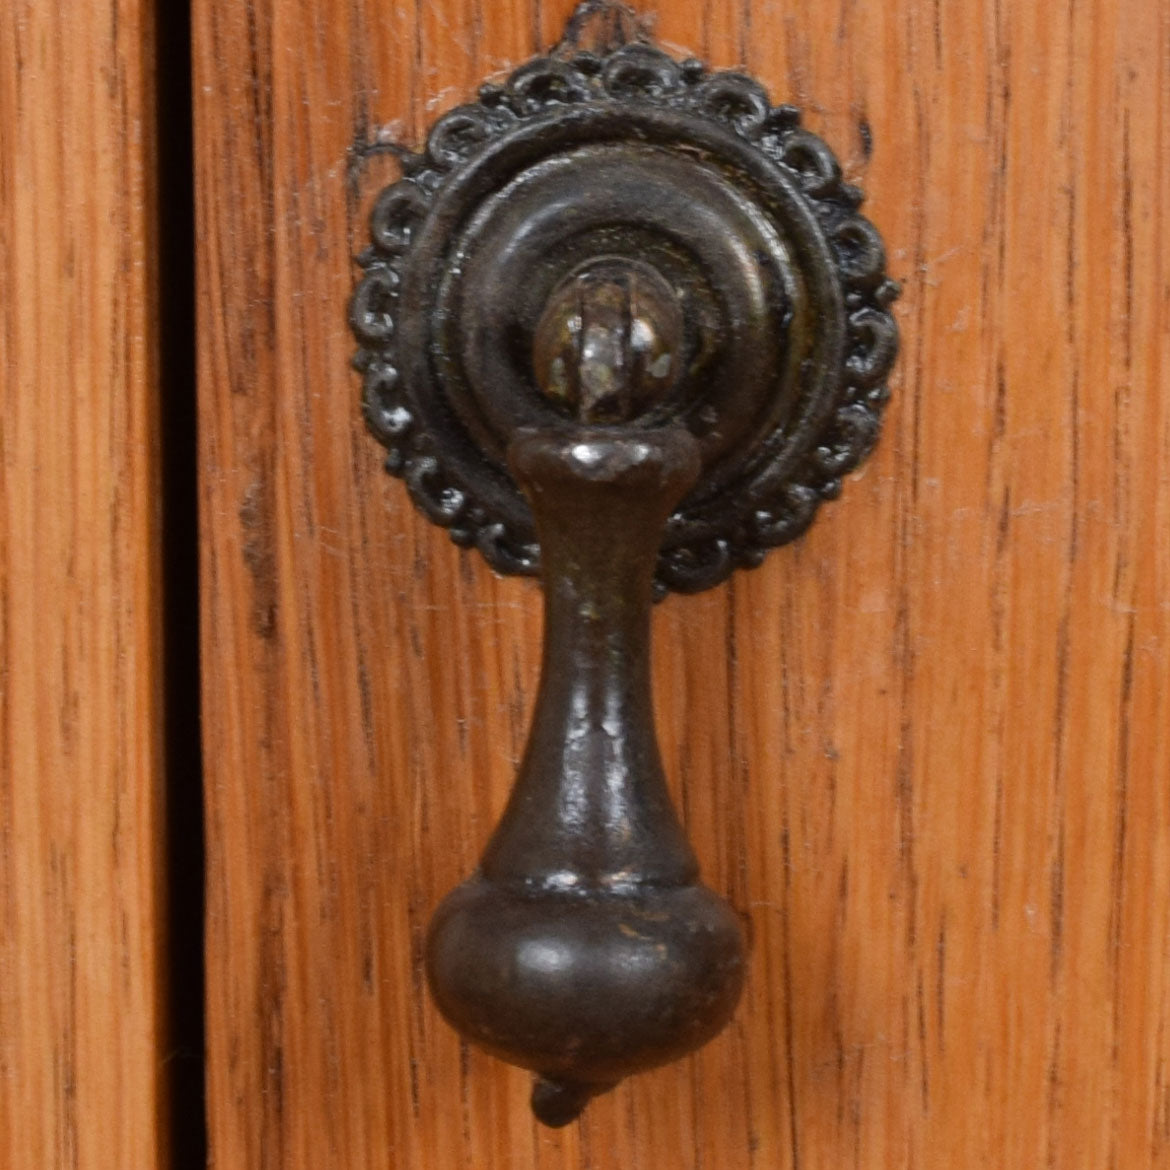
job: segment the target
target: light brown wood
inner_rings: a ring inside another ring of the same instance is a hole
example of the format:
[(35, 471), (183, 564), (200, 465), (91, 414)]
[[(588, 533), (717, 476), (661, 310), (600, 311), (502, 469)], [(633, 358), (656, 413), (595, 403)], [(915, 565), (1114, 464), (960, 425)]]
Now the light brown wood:
[(904, 280), (902, 356), (883, 444), (804, 540), (715, 592), (663, 604), (656, 619), (658, 712), (669, 768), (709, 880), (749, 917), (755, 941), (747, 994), (732, 1028), (693, 1060), (628, 1082), (564, 1132), (539, 1130), (527, 1111), (528, 1076), (462, 1048), (424, 995), (418, 958), (428, 912), (473, 863), (511, 782), (536, 677), (540, 600), (533, 584), (498, 578), (418, 518), (362, 430), (345, 309), (370, 197), (393, 174), (386, 164), (351, 173), (350, 144), (381, 135), (417, 142), (428, 120), (557, 36), (569, 2), (297, 0), (278, 5), (195, 0), (208, 842), (209, 1103), (213, 1158), (222, 1167), (655, 1170), (1170, 1167), (1170, 249), (1170, 8), (1160, 0), (1107, 0), (1049, 7), (1024, 0), (864, 0), (844, 5), (663, 3), (659, 36), (718, 65), (747, 64), (839, 151), (890, 245), (890, 269)]
[(163, 811), (161, 781), (157, 281), (154, 258), (152, 6), (138, 0), (64, 6), (32, 0), (12, 0), (0, 18), (0, 366), (3, 385), (0, 415), (0, 872), (4, 918), (0, 957), (0, 1164), (13, 1170), (148, 1170), (159, 1165), (162, 1134), (163, 1017), (159, 980), (165, 952), (160, 918)]

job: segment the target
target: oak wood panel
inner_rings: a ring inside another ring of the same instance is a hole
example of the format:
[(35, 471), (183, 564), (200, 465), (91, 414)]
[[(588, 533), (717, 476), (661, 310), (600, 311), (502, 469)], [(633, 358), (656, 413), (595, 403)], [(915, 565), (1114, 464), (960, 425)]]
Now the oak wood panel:
[(361, 429), (344, 312), (371, 194), (394, 174), (385, 159), (357, 167), (350, 147), (380, 137), (417, 142), (429, 119), (558, 36), (569, 2), (195, 1), (208, 844), (209, 1104), (214, 1163), (235, 1168), (823, 1168), (1170, 1167), (1170, 264), (1166, 231), (1170, 148), (1170, 8), (1160, 0), (1088, 0), (1052, 7), (1021, 0), (861, 0), (841, 6), (678, 0), (658, 12), (659, 37), (721, 65), (746, 64), (838, 149), (890, 245), (890, 269), (902, 278), (904, 347), (883, 444), (803, 541), (712, 593), (662, 604), (656, 618), (656, 686), (666, 759), (707, 876), (749, 919), (755, 943), (745, 1001), (729, 1031), (692, 1060), (628, 1082), (560, 1133), (538, 1129), (527, 1111), (528, 1076), (461, 1047), (425, 997), (418, 959), (428, 911), (473, 864), (512, 779), (535, 681), (540, 607), (532, 584), (498, 578), (417, 517)]
[(12, 0), (0, 16), (0, 364), (3, 380), (0, 432), (0, 874), (4, 918), (0, 957), (0, 1164), (18, 1170), (149, 1170), (162, 1163), (164, 1024), (160, 978), (163, 958), (159, 501), (154, 161), (153, 6), (138, 0), (105, 0), (87, 5)]

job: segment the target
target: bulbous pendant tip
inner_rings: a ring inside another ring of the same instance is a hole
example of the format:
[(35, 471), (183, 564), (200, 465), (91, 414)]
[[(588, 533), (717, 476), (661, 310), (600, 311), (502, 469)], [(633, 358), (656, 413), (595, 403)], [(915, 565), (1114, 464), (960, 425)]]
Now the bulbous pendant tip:
[(535, 1081), (531, 1097), (531, 1107), (538, 1121), (551, 1128), (563, 1127), (578, 1119), (592, 1098), (615, 1087), (611, 1084), (586, 1083), (571, 1081), (550, 1080), (542, 1077)]

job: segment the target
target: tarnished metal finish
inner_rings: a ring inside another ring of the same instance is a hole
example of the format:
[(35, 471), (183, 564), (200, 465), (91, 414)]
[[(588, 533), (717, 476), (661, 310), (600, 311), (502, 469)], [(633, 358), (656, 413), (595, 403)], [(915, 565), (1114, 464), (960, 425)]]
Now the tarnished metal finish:
[(553, 293), (536, 328), (533, 356), (535, 382), (545, 394), (585, 422), (629, 422), (661, 402), (679, 378), (684, 327), (682, 311), (671, 287), (654, 269), (626, 258), (601, 257), (573, 272)]
[[(499, 572), (538, 573), (540, 548), (530, 507), (507, 466), (506, 452), (516, 429), (562, 423), (565, 409), (534, 386), (532, 356), (539, 323), (554, 293), (581, 266), (605, 256), (648, 265), (672, 291), (683, 319), (678, 371), (668, 396), (651, 396), (635, 420), (642, 426), (684, 425), (699, 442), (702, 473), (664, 527), (655, 574), (655, 592), (703, 590), (801, 533), (875, 442), (897, 335), (888, 307), (895, 295), (878, 233), (858, 211), (862, 192), (843, 181), (836, 159), (822, 140), (801, 127), (797, 109), (772, 103), (758, 82), (740, 73), (708, 70), (643, 43), (600, 43), (587, 53), (567, 39), (552, 55), (529, 62), (437, 121), (422, 153), (402, 152), (405, 177), (381, 192), (371, 216), (372, 239), (351, 308), (368, 425), (388, 450), (386, 467), (405, 480), (415, 503), (461, 545), (478, 547)], [(611, 12), (611, 33), (620, 40), (636, 26)]]
[(539, 1074), (532, 1105), (541, 1121), (559, 1126), (623, 1077), (689, 1053), (724, 1027), (741, 993), (746, 945), (736, 913), (698, 879), (698, 868), (666, 789), (654, 728), (650, 691), (650, 609), (655, 596), (709, 587), (800, 533), (875, 442), (896, 340), (882, 244), (828, 148), (750, 78), (681, 61), (631, 36), (638, 26), (626, 8), (589, 3), (609, 35), (582, 52), (583, 19), (575, 16), (563, 45), (436, 122), (423, 153), (404, 152), (405, 177), (379, 194), (352, 309), (367, 420), (420, 509), (500, 570), (543, 575), (547, 641), (530, 739), (511, 800), (476, 872), (437, 909), (426, 944), (429, 985), (444, 1016), (477, 1045)]
[(651, 587), (658, 538), (671, 508), (693, 483), (699, 469), (698, 444), (685, 429), (674, 426), (638, 432), (588, 427), (520, 431), (510, 446), (510, 464), (532, 501), (545, 561), (546, 632), (542, 675), (528, 745), (509, 804), (475, 875), (446, 898), (432, 921), (427, 950), (429, 984), (442, 1013), (459, 1031), (492, 1053), (541, 1074), (532, 1103), (541, 1121), (560, 1125), (574, 1118), (589, 1098), (627, 1075), (682, 1056), (711, 1038), (731, 1018), (743, 978), (744, 940), (735, 912), (698, 880), (698, 867), (666, 789), (652, 717), (649, 667)]

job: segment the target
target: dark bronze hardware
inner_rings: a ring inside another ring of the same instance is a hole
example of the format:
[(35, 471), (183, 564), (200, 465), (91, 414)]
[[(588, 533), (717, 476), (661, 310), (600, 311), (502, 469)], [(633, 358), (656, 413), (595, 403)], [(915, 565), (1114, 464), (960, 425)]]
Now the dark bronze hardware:
[(735, 912), (701, 882), (663, 776), (650, 703), (650, 610), (653, 598), (710, 587), (801, 533), (875, 442), (897, 340), (882, 244), (828, 148), (749, 77), (674, 60), (642, 37), (631, 12), (611, 4), (585, 4), (550, 57), (533, 60), (435, 123), (423, 152), (400, 151), (405, 177), (379, 194), (352, 311), (367, 422), (421, 510), (502, 572), (539, 573), (544, 581), (547, 643), (530, 739), (511, 800), (475, 874), (445, 899), (432, 920), (426, 957), (430, 987), (443, 1016), (476, 1044), (539, 1075), (532, 1106), (544, 1123), (562, 1125), (622, 1077), (692, 1052), (729, 1020), (742, 986), (746, 944)]

